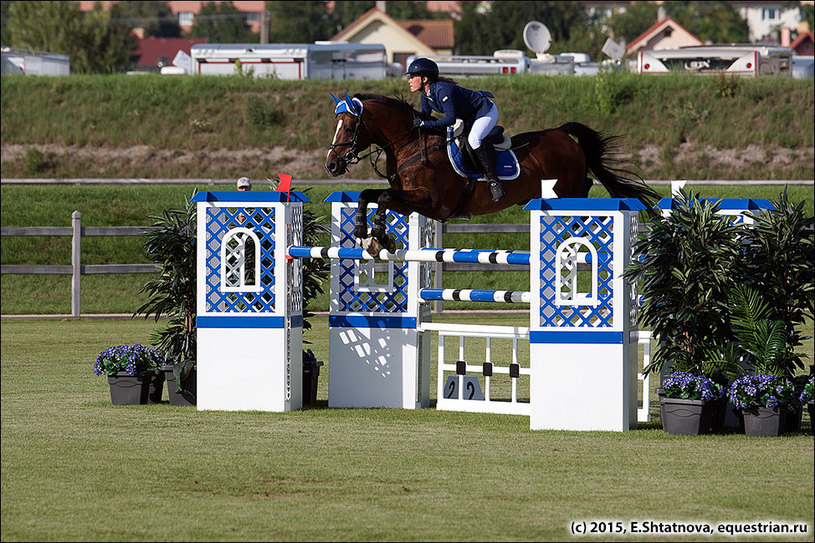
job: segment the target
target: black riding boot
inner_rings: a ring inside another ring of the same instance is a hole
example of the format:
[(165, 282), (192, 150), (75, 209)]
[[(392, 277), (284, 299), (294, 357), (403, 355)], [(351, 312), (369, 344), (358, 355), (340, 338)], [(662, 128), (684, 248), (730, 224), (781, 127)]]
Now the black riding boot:
[(498, 178), (495, 172), (495, 159), (492, 151), (487, 145), (483, 144), (478, 148), (474, 152), (482, 166), (482, 170), (487, 179), (491, 197), (494, 202), (499, 202), (506, 194), (501, 181)]

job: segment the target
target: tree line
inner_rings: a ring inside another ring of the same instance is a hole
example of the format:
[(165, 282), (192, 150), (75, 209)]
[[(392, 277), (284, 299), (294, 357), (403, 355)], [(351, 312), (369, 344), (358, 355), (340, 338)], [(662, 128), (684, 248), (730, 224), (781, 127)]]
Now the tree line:
[[(141, 28), (145, 37), (182, 37), (182, 30), (167, 1), (134, 1), (118, 2), (105, 9), (98, 2), (90, 12), (81, 12), (76, 1), (0, 1), (2, 12), (1, 45), (70, 55), (72, 73), (112, 73), (126, 71), (134, 66), (137, 41), (131, 30)], [(657, 22), (660, 7), (650, 2), (631, 2), (625, 10), (614, 9), (611, 14), (589, 14), (577, 1), (512, 1), (490, 2), (462, 1), (460, 19), (455, 22), (455, 53), (465, 55), (490, 55), (498, 49), (518, 49), (530, 54), (523, 41), (522, 30), (528, 21), (537, 20), (545, 23), (552, 33), (551, 54), (569, 51), (587, 52), (595, 61), (602, 58), (601, 50), (607, 38), (629, 43)], [(274, 43), (310, 43), (331, 38), (376, 5), (374, 1), (353, 0), (333, 2), (333, 10), (325, 0), (292, 2), (268, 1), (266, 7), (269, 18), (269, 42)], [(672, 1), (661, 3), (665, 15), (670, 16), (702, 40), (717, 43), (744, 43), (748, 41), (748, 26), (731, 2)], [(209, 43), (259, 43), (259, 34), (253, 33), (246, 21), (246, 14), (228, 2), (205, 2), (185, 37), (206, 38)], [(425, 1), (387, 1), (386, 12), (396, 20), (447, 18), (448, 14), (428, 11)], [(787, 1), (788, 7), (797, 7), (813, 29), (813, 7)]]

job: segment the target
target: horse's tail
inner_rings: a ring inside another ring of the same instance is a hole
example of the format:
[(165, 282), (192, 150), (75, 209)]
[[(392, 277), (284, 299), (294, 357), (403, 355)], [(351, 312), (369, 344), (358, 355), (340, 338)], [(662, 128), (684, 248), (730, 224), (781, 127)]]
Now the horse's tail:
[(576, 138), (586, 158), (587, 173), (599, 180), (613, 198), (639, 198), (649, 209), (661, 198), (652, 188), (648, 187), (638, 174), (621, 166), (629, 161), (618, 157), (618, 144), (619, 136), (607, 135), (598, 132), (580, 123), (574, 122), (562, 124), (559, 129)]

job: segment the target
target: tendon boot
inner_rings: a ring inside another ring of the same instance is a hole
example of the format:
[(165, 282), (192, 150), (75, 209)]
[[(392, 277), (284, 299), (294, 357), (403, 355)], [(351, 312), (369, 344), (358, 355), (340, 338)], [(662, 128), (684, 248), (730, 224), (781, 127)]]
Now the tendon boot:
[(504, 197), (506, 193), (501, 182), (498, 178), (495, 172), (496, 165), (493, 153), (486, 144), (482, 144), (479, 148), (473, 151), (481, 164), (483, 172), (488, 181), (488, 185), (493, 202), (498, 202)]

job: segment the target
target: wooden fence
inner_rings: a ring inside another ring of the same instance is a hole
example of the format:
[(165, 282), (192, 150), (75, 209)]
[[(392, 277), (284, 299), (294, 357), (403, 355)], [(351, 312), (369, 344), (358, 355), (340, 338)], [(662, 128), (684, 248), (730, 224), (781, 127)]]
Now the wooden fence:
[[(81, 275), (97, 274), (154, 273), (159, 269), (153, 264), (119, 264), (85, 265), (81, 264), (81, 239), (85, 236), (144, 236), (155, 227), (145, 226), (125, 226), (85, 227), (81, 226), (81, 213), (75, 210), (72, 214), (72, 227), (35, 226), (25, 227), (0, 227), (0, 236), (70, 236), (72, 240), (71, 264), (59, 265), (0, 265), (0, 274), (55, 274), (72, 276), (71, 316), (79, 317), (81, 313)], [(443, 233), (529, 233), (529, 224), (444, 224), (437, 231), (434, 243), (439, 247), (443, 247), (442, 239)], [(528, 271), (528, 266), (469, 263), (436, 263), (436, 270), (447, 271)], [(434, 312), (441, 313), (443, 304), (437, 300), (434, 304)], [(441, 274), (435, 274), (435, 288), (441, 288)]]

